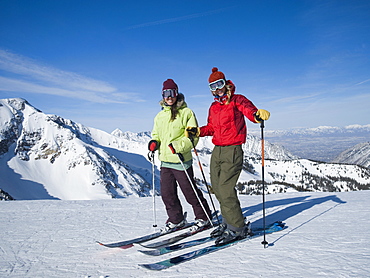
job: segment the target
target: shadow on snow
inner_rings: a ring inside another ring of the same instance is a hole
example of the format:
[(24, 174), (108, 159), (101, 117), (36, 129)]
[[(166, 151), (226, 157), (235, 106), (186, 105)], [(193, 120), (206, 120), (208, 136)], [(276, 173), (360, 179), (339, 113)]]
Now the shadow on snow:
[[(304, 225), (321, 216), (327, 212), (333, 209), (339, 205), (347, 203), (343, 201), (335, 195), (331, 195), (329, 196), (314, 198), (310, 199), (311, 196), (305, 196), (285, 199), (269, 201), (265, 202), (265, 208), (270, 212), (266, 216), (266, 224), (268, 224), (276, 221), (280, 221), (284, 222), (288, 219), (310, 209), (315, 206), (330, 201), (334, 202), (335, 204), (316, 215), (298, 225), (294, 230)], [(243, 208), (243, 213), (244, 217), (247, 217), (258, 211), (262, 211), (263, 209), (262, 203), (257, 205)], [(262, 218), (252, 223), (252, 227), (263, 227), (263, 218)], [(283, 205), (284, 209), (278, 209)], [(276, 207), (275, 211), (272, 210)]]

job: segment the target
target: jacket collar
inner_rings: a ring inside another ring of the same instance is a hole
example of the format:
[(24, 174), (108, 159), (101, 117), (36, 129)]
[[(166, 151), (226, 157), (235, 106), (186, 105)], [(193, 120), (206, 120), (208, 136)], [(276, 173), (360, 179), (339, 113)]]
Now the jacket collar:
[[(177, 97), (177, 102), (175, 104), (178, 110), (179, 109), (187, 107), (187, 105), (185, 101), (184, 96), (182, 93), (179, 93)], [(163, 98), (159, 103), (162, 108), (163, 109), (168, 110), (166, 109), (170, 109), (171, 106), (168, 106), (165, 102)]]
[(230, 102), (231, 99), (235, 92), (235, 87), (234, 83), (230, 80), (227, 80), (226, 83), (227, 88), (228, 86), (228, 90), (223, 96), (219, 97), (215, 97), (214, 100), (219, 103), (223, 105)]

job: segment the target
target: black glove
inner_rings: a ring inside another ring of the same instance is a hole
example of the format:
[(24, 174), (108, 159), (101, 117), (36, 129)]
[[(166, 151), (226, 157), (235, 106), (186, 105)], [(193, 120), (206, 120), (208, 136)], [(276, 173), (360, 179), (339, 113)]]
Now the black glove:
[(152, 140), (148, 143), (148, 147), (149, 151), (153, 152), (157, 150), (159, 146), (159, 144), (156, 140)]

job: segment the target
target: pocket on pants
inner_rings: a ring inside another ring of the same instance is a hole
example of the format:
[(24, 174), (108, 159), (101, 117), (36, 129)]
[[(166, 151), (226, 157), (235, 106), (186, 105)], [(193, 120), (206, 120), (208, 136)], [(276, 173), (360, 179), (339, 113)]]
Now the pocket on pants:
[(237, 165), (238, 164), (242, 164), (243, 162), (243, 151), (241, 146), (239, 145), (237, 146), (235, 146), (233, 152), (233, 157), (232, 159), (233, 163)]

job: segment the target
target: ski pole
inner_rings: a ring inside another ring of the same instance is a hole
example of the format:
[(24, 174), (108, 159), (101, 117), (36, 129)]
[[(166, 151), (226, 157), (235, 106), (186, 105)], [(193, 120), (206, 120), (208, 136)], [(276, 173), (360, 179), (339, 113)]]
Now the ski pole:
[[(216, 214), (216, 209), (211, 195), (210, 190), (207, 183), (203, 169), (200, 161), (199, 156), (196, 149), (193, 136), (192, 137), (189, 133), (189, 138), (192, 143), (194, 152), (196, 155), (198, 163), (199, 166), (202, 174), (203, 180), (204, 184), (205, 183), (209, 197), (210, 197), (211, 203), (214, 211)], [(220, 224), (220, 222), (218, 217), (217, 216), (217, 222), (219, 226)]]
[(265, 206), (265, 190), (264, 171), (264, 135), (263, 131), (264, 127), (264, 120), (260, 119), (257, 120), (260, 120), (261, 134), (261, 156), (262, 174), (262, 178), (263, 196), (263, 220), (264, 236), (263, 241), (260, 243), (264, 245), (264, 248), (266, 248), (268, 244), (267, 240), (266, 239), (266, 233)]
[(153, 216), (154, 222), (153, 227), (157, 227), (156, 214), (156, 207), (155, 190), (155, 170), (154, 155), (154, 151), (153, 151), (148, 154), (149, 159), (152, 163), (152, 175), (153, 197)]
[(201, 206), (204, 212), (207, 216), (207, 217), (210, 222), (212, 226), (213, 227), (214, 227), (213, 223), (205, 208), (199, 197), (197, 191), (196, 193), (196, 188), (191, 179), (185, 167), (184, 162), (183, 164), (184, 159), (183, 155), (181, 153), (177, 153), (174, 148), (171, 142), (168, 146), (171, 150), (173, 154), (177, 154), (179, 158), (181, 164), (188, 179), (195, 194), (197, 198), (197, 199)]

